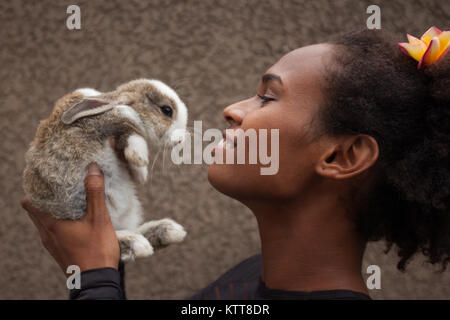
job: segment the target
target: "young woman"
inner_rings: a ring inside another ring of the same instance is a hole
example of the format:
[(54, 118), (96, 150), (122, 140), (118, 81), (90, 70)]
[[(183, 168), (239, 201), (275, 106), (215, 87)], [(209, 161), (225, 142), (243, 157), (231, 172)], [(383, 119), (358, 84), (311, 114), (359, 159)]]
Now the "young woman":
[[(263, 254), (247, 259), (191, 298), (198, 299), (229, 298), (368, 299), (367, 289), (361, 275), (362, 256), (367, 242), (382, 239), (398, 247), (398, 268), (403, 270), (411, 257), (419, 251), (428, 257), (430, 263), (446, 266), (450, 258), (450, 217), (449, 206), (450, 184), (449, 170), (450, 74), (448, 57), (418, 70), (416, 61), (399, 50), (396, 42), (379, 31), (364, 31), (344, 35), (330, 42), (300, 48), (285, 55), (264, 74), (255, 96), (225, 108), (223, 114), (231, 129), (279, 129), (279, 172), (274, 175), (260, 175), (260, 165), (212, 164), (208, 171), (209, 182), (219, 191), (240, 201), (252, 210), (258, 222)], [(88, 208), (86, 216), (81, 221), (58, 221), (31, 208), (25, 198), (22, 204), (39, 229), (43, 243), (63, 269), (72, 264), (79, 265), (82, 271), (82, 289), (70, 292), (73, 299), (107, 298), (125, 298), (119, 270), (119, 248), (103, 199), (104, 188), (101, 172), (97, 166), (91, 164), (86, 182)]]

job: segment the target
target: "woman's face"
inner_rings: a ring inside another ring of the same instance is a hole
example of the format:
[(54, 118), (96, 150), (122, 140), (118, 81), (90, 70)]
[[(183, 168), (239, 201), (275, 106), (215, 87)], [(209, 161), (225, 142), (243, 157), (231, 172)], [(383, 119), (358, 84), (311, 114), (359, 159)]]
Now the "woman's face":
[(213, 163), (208, 170), (208, 180), (218, 191), (240, 200), (265, 199), (270, 200), (281, 199), (285, 200), (297, 197), (304, 191), (307, 186), (314, 182), (315, 174), (314, 168), (318, 160), (323, 154), (326, 144), (319, 134), (320, 123), (316, 116), (323, 99), (322, 87), (324, 68), (333, 46), (326, 44), (321, 44), (305, 47), (292, 51), (283, 57), (263, 75), (256, 93), (253, 97), (236, 103), (225, 108), (223, 114), (233, 131), (228, 132), (231, 138), (236, 129), (251, 130), (267, 129), (268, 134), (267, 143), (270, 156), (271, 148), (271, 129), (279, 129), (279, 165), (278, 172), (273, 175), (261, 175), (260, 167), (269, 167), (260, 163), (254, 164), (248, 164), (248, 140), (246, 144), (246, 164), (237, 164), (235, 159), (234, 164), (225, 164), (225, 159), (228, 147), (220, 147), (224, 155), (223, 160), (224, 164)]

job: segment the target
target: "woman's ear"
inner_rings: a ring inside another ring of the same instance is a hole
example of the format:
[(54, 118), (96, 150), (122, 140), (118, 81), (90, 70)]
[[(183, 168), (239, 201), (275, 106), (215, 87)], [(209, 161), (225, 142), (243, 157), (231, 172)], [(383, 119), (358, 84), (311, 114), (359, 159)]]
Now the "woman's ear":
[(346, 179), (360, 174), (370, 168), (376, 161), (379, 155), (379, 149), (377, 141), (372, 136), (361, 134), (357, 135), (347, 136), (341, 139), (324, 153), (316, 166), (316, 172), (320, 175), (328, 178), (337, 179)]

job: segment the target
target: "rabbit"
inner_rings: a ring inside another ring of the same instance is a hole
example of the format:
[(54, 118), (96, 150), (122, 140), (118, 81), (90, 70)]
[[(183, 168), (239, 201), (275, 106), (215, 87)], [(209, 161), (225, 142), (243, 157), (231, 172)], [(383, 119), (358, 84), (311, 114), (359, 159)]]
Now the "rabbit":
[[(60, 219), (79, 219), (84, 216), (86, 208), (86, 197), (84, 187), (84, 179), (89, 162), (96, 162), (103, 171), (105, 184), (105, 202), (120, 244), (120, 259), (125, 262), (152, 255), (154, 250), (184, 240), (186, 232), (182, 226), (169, 218), (142, 223), (142, 207), (135, 190), (136, 184), (143, 184), (147, 181), (149, 157), (149, 146), (174, 145), (182, 143), (185, 137), (188, 113), (186, 107), (175, 91), (161, 81), (145, 79), (138, 79), (118, 86), (114, 91), (103, 93), (90, 88), (78, 89), (64, 96), (57, 101), (51, 115), (39, 124), (36, 135), (25, 155), (26, 164), (23, 174), (23, 188), (32, 205), (38, 209)], [(110, 137), (115, 137), (115, 147), (110, 144)]]

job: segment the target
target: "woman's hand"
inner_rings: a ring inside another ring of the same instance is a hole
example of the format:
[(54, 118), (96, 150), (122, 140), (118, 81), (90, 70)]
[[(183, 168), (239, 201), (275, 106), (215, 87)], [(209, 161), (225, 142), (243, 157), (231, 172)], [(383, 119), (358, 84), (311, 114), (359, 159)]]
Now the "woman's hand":
[(66, 274), (68, 265), (78, 265), (81, 271), (98, 268), (107, 267), (118, 268), (120, 254), (119, 243), (112, 225), (109, 214), (105, 205), (104, 196), (104, 185), (103, 174), (97, 164), (91, 163), (88, 167), (88, 173), (85, 179), (85, 186), (87, 201), (87, 211), (85, 216), (79, 220), (64, 220), (53, 218), (50, 214), (41, 212), (31, 206), (30, 202), (25, 197), (21, 202), (22, 206), (28, 213), (38, 230), (43, 244)]

